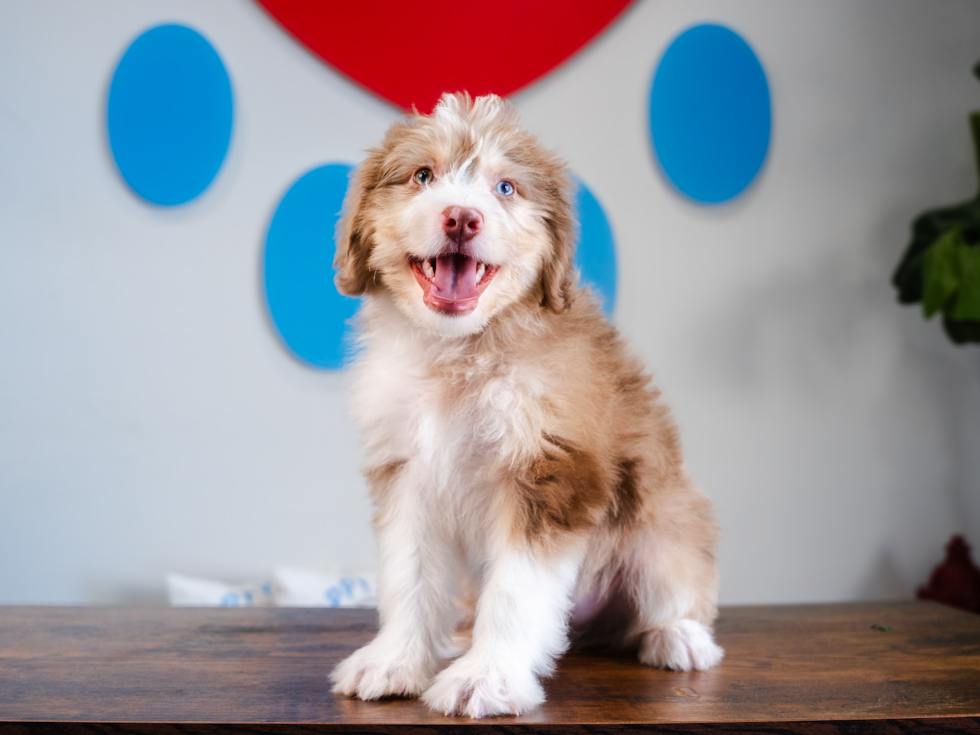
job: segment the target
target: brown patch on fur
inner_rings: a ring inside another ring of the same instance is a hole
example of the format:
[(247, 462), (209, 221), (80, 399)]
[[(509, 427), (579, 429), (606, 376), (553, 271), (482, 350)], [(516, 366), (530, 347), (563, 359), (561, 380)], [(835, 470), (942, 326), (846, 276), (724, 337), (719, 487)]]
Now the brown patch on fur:
[(604, 504), (605, 488), (596, 458), (588, 452), (578, 449), (565, 440), (553, 436), (548, 437), (555, 450), (544, 449), (527, 467), (512, 478), (517, 495), (517, 511), (514, 531), (520, 537), (533, 543), (554, 535), (584, 530), (596, 522), (596, 510)]
[(407, 460), (403, 459), (398, 459), (378, 466), (369, 468), (364, 470), (365, 476), (370, 486), (371, 494), (377, 501), (386, 496), (389, 489), (405, 464)]
[(541, 270), (542, 306), (555, 313), (561, 313), (569, 306), (574, 296), (573, 265), (577, 235), (576, 223), (572, 215), (571, 186), (565, 165), (551, 153), (537, 147), (529, 150), (521, 162), (524, 166), (542, 171), (553, 183), (549, 186), (542, 186), (537, 193), (537, 200), (545, 205), (546, 213), (545, 222), (551, 242), (551, 247), (542, 264)]
[(632, 459), (621, 459), (617, 464), (616, 471), (617, 481), (613, 489), (613, 503), (610, 509), (610, 518), (613, 524), (619, 526), (625, 526), (632, 525), (637, 519), (637, 515), (642, 503), (638, 486), (639, 478), (638, 460)]
[[(616, 385), (616, 390), (623, 395), (629, 395), (644, 392), (650, 381), (650, 376), (642, 373), (631, 372), (626, 374), (617, 376)], [(650, 392), (655, 396), (659, 396), (659, 390), (653, 389)]]
[(335, 239), (337, 244), (334, 266), (337, 270), (335, 284), (340, 293), (350, 296), (360, 296), (376, 283), (376, 274), (369, 269), (368, 262), (371, 254), (373, 229), (369, 209), (365, 206), (378, 183), (385, 153), (379, 149), (372, 149), (368, 157), (354, 172), (344, 205), (344, 213), (338, 223)]
[(553, 445), (563, 452), (568, 453), (574, 452), (572, 445), (562, 438), (552, 434), (547, 433), (543, 433), (542, 436), (548, 443)]
[[(542, 286), (543, 294), (541, 305), (556, 313), (564, 311), (570, 303), (574, 293), (572, 278), (575, 247), (574, 220), (569, 216), (552, 215), (547, 222), (553, 243), (553, 247), (542, 268)], [(554, 212), (563, 212), (565, 204), (563, 191), (552, 193)]]

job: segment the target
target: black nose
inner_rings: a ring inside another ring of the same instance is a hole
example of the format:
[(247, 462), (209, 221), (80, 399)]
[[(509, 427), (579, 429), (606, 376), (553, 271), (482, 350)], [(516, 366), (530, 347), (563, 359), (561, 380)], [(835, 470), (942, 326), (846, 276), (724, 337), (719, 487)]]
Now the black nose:
[(483, 217), (477, 210), (460, 207), (447, 207), (441, 215), (442, 227), (448, 238), (461, 245), (474, 237), (483, 229)]

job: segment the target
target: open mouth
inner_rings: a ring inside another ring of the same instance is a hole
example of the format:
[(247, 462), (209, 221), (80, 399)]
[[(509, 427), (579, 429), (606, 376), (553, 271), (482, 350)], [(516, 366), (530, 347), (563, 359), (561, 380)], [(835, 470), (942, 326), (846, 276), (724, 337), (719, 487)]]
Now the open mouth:
[(460, 253), (453, 253), (427, 259), (410, 259), (411, 271), (424, 292), (423, 301), (430, 309), (444, 314), (458, 316), (467, 314), (476, 309), (480, 296), (498, 271), (499, 267), (486, 264)]

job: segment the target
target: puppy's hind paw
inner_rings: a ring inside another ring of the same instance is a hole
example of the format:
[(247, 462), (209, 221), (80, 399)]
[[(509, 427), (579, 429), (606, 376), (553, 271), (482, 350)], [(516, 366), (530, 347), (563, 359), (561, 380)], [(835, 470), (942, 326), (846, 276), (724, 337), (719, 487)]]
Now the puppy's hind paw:
[(680, 671), (705, 670), (712, 667), (721, 661), (724, 651), (714, 641), (710, 630), (702, 624), (690, 619), (681, 619), (647, 631), (642, 638), (639, 654), (639, 658), (642, 663), (652, 667), (670, 669)]
[(376, 641), (360, 649), (343, 661), (335, 668), (330, 677), (334, 684), (332, 692), (367, 700), (372, 700), (390, 696), (401, 697), (417, 697), (425, 690), (432, 678), (435, 666), (431, 660), (423, 660), (401, 653), (394, 653)]
[(523, 714), (544, 701), (544, 691), (531, 670), (507, 672), (474, 656), (465, 655), (439, 674), (422, 696), (422, 700), (432, 709), (447, 715), (455, 714), (478, 718), (500, 715), (516, 715)]

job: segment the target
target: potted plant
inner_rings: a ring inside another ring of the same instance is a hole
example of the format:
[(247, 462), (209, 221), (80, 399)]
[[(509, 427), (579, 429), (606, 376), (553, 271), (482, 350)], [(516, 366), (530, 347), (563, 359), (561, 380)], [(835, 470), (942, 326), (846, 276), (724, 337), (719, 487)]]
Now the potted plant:
[[(898, 302), (905, 304), (922, 303), (924, 317), (928, 319), (937, 313), (942, 313), (944, 330), (954, 343), (980, 342), (980, 192), (974, 199), (955, 206), (927, 211), (914, 220), (912, 227), (912, 239), (891, 280), (898, 291)], [(980, 111), (971, 114), (970, 121), (977, 167), (980, 173)], [(980, 78), (980, 62), (973, 69), (974, 75)]]

